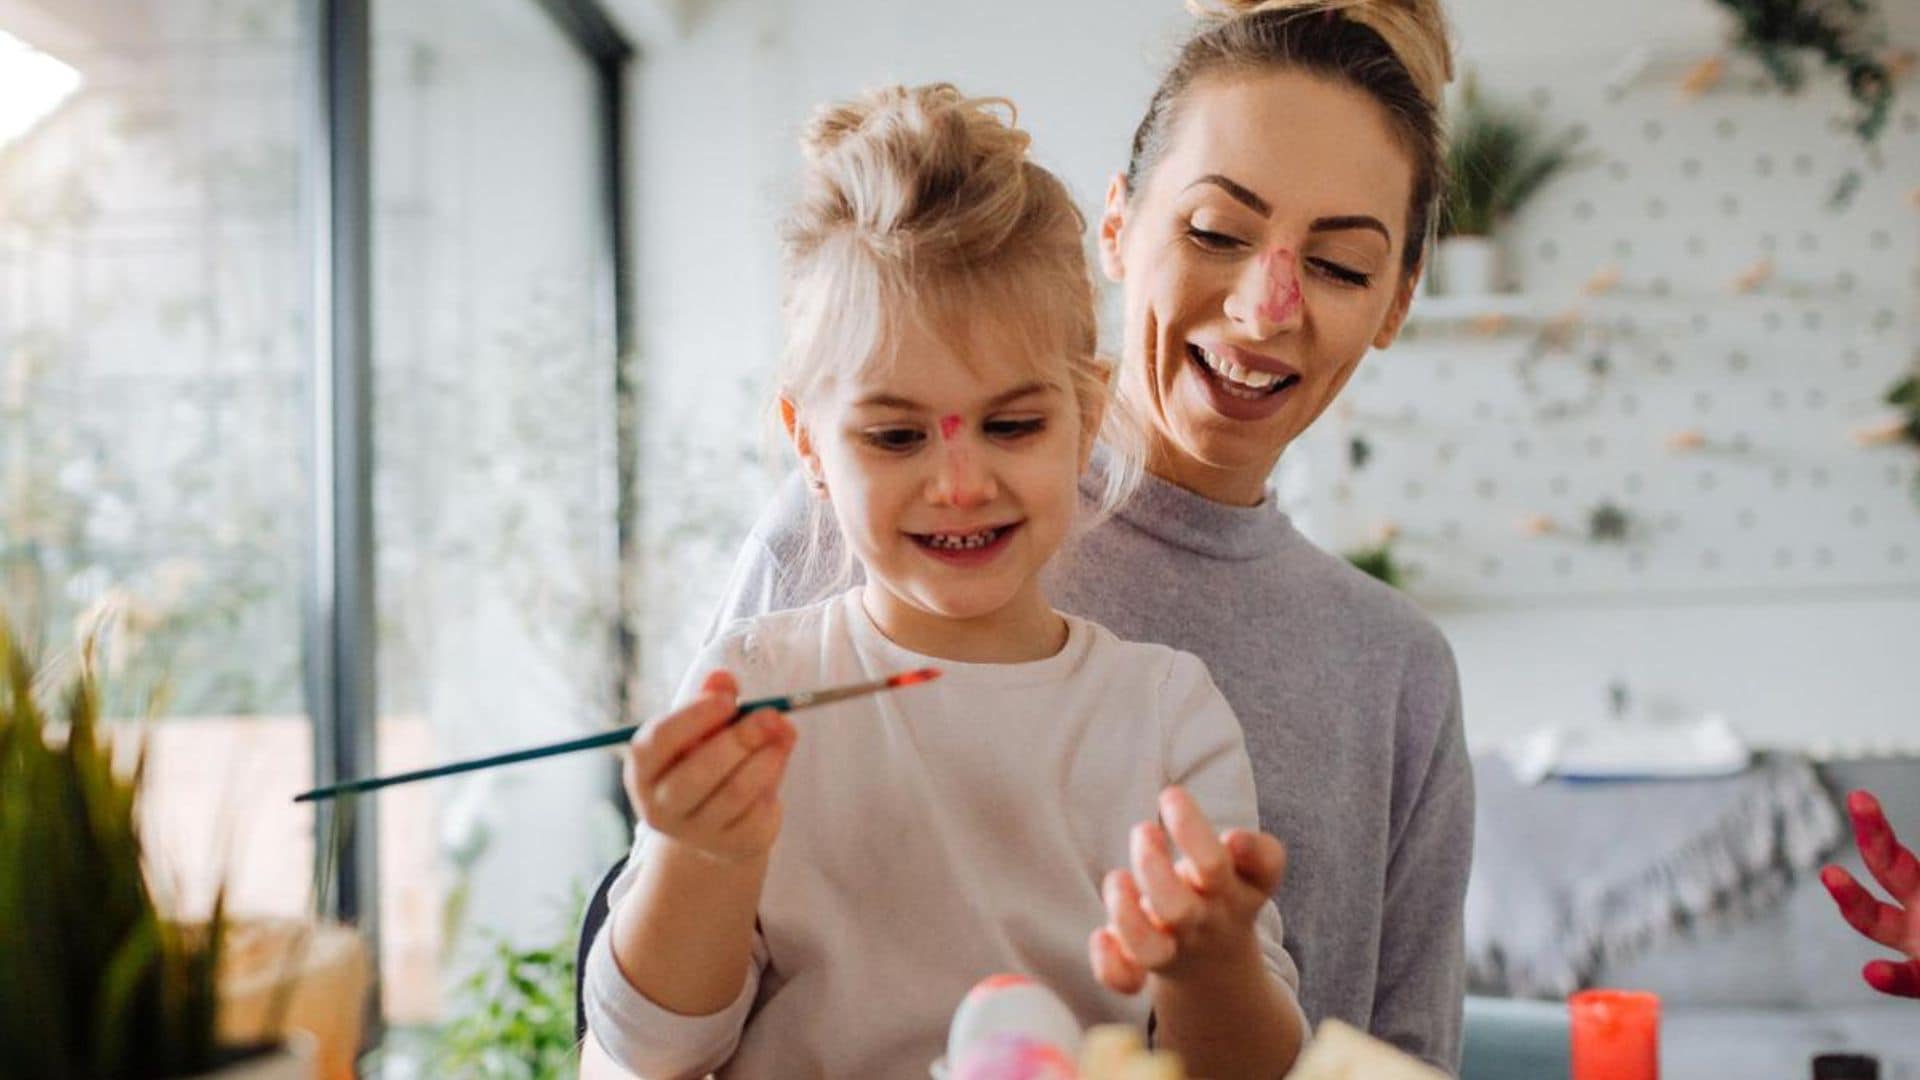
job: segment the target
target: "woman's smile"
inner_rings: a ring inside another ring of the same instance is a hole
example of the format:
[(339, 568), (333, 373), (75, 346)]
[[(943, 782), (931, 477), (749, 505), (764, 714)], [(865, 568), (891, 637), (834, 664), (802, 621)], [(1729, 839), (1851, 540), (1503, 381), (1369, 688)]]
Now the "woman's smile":
[(1249, 420), (1265, 418), (1284, 407), (1288, 395), (1301, 381), (1302, 375), (1290, 367), (1263, 357), (1257, 359), (1241, 351), (1222, 346), (1208, 348), (1189, 342), (1186, 348), (1188, 359), (1212, 399), (1209, 403), (1215, 410), (1236, 419)]

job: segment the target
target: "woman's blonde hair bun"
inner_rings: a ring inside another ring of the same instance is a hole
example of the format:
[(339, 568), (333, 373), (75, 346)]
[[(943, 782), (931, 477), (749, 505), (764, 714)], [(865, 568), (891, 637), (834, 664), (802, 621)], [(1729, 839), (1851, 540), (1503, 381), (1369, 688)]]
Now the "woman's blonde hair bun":
[(1393, 51), (1425, 98), (1437, 107), (1454, 74), (1448, 24), (1440, 0), (1185, 0), (1186, 9), (1202, 19), (1221, 21), (1268, 12), (1333, 12), (1374, 30)]

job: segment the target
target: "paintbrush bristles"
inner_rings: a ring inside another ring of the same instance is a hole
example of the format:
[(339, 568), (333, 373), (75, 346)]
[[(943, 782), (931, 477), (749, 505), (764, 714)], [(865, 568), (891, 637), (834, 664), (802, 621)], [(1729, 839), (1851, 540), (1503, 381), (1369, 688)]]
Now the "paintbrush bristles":
[(789, 695), (789, 710), (820, 706), (883, 691), (930, 681), (939, 675), (938, 670), (929, 668), (896, 675), (885, 679), (870, 682)]

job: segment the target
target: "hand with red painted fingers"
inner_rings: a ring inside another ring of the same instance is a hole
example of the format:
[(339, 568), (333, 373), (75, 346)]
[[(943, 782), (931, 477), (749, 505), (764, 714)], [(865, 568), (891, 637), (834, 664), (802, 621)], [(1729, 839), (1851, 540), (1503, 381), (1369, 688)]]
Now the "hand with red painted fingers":
[(779, 787), (797, 736), (789, 717), (773, 709), (761, 709), (729, 725), (737, 706), (738, 686), (731, 674), (717, 670), (706, 677), (700, 695), (682, 707), (645, 724), (630, 741), (623, 767), (623, 784), (635, 810), (651, 830), (691, 850), (723, 862), (740, 862), (766, 855), (778, 835), (781, 818)]
[[(1219, 964), (1259, 963), (1260, 947), (1255, 927), (1257, 915), (1285, 876), (1286, 852), (1279, 840), (1267, 834), (1239, 828), (1218, 832), (1184, 789), (1169, 786), (1159, 797), (1160, 821), (1137, 824), (1130, 835), (1130, 868), (1109, 871), (1101, 887), (1109, 922), (1092, 934), (1089, 944), (1093, 970), (1104, 985), (1128, 995), (1144, 989), (1149, 974), (1177, 980)], [(1176, 861), (1168, 838), (1181, 852)]]
[(1846, 803), (1858, 847), (1869, 873), (1891, 897), (1891, 904), (1878, 899), (1841, 867), (1832, 864), (1822, 869), (1821, 878), (1848, 923), (1863, 936), (1905, 955), (1905, 961), (1874, 960), (1865, 966), (1862, 977), (1876, 990), (1891, 995), (1920, 998), (1920, 859), (1898, 841), (1877, 800), (1867, 791), (1850, 792)]

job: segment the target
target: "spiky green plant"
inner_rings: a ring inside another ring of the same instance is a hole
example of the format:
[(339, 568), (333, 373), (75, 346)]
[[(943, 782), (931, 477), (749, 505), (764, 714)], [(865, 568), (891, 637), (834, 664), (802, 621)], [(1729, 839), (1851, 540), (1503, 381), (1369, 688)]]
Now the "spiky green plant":
[(8, 1074), (43, 1080), (156, 1080), (204, 1073), (220, 1059), (215, 1040), (218, 970), (226, 928), (223, 889), (206, 924), (184, 925), (163, 920), (148, 884), (139, 827), (146, 752), (142, 746), (130, 770), (117, 770), (112, 742), (100, 721), (100, 693), (88, 646), (54, 706), (43, 700), (32, 659), (0, 611), (0, 1057)]
[(1581, 136), (1573, 129), (1548, 138), (1535, 120), (1524, 112), (1484, 98), (1471, 74), (1463, 81), (1461, 97), (1450, 127), (1447, 151), (1447, 180), (1438, 225), (1439, 236), (1489, 236), (1558, 173), (1575, 162), (1574, 148)]

